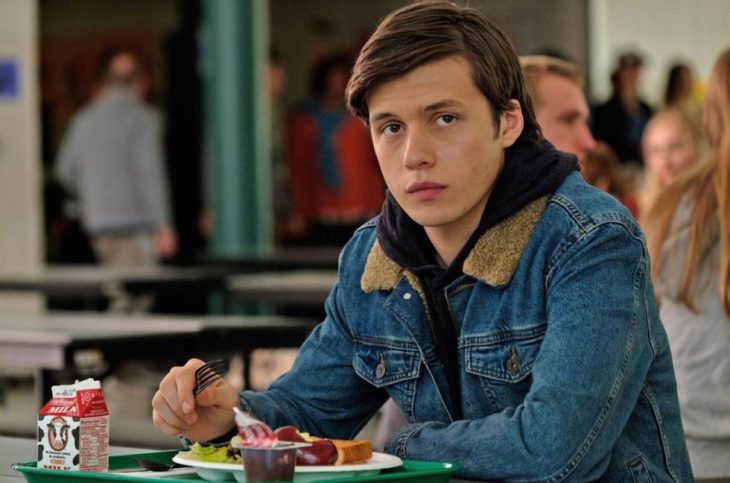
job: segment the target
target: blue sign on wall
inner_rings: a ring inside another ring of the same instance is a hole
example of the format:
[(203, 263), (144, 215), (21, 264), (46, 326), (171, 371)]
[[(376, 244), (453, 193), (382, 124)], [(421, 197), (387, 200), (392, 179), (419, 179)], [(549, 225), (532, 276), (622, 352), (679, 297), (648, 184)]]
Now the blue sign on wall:
[(17, 60), (13, 59), (0, 59), (0, 98), (17, 98), (19, 94), (19, 65)]

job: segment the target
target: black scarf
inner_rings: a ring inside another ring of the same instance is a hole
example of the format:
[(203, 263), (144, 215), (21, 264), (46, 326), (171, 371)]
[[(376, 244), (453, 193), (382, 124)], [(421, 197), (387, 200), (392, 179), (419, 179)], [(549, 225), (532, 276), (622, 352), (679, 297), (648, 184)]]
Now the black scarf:
[(463, 273), (463, 263), (478, 240), (488, 229), (519, 211), (531, 202), (543, 196), (554, 193), (569, 174), (579, 168), (575, 156), (557, 151), (549, 142), (542, 140), (536, 142), (522, 140), (506, 150), (504, 166), (495, 183), (479, 224), (453, 262), (445, 269), (439, 266), (436, 260), (436, 253), (422, 226), (413, 221), (401, 208), (393, 197), (388, 192), (377, 226), (377, 238), (387, 256), (404, 268), (417, 275), (424, 288), (433, 339), (437, 347), (439, 358), (447, 373), (454, 419), (461, 419), (461, 398), (459, 384), (459, 367), (456, 346), (458, 335), (446, 303), (444, 288)]

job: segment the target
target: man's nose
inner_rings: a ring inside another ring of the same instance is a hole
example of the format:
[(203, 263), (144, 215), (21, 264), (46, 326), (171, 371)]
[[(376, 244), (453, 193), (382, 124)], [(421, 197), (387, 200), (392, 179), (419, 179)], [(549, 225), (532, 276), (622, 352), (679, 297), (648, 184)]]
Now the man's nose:
[(406, 143), (403, 158), (403, 163), (407, 168), (414, 169), (433, 165), (435, 161), (431, 140), (427, 133), (415, 126), (408, 130)]
[(591, 150), (595, 148), (597, 143), (592, 134), (588, 126), (585, 123), (580, 129), (578, 138), (581, 149), (586, 152)]

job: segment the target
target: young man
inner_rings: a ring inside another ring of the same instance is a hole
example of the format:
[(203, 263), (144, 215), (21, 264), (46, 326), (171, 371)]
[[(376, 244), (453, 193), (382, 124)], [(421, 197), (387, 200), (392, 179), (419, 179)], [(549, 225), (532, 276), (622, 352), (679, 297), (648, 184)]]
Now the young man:
[(596, 143), (588, 125), (590, 111), (582, 89), (583, 82), (581, 73), (575, 65), (559, 59), (547, 56), (521, 56), (520, 61), (525, 79), (528, 93), (534, 104), (535, 116), (544, 137), (555, 146), (557, 150), (575, 154), (582, 167), (587, 152), (595, 147)]
[(327, 316), (302, 347), (292, 371), (275, 382), (267, 392), (240, 394), (222, 382), (193, 397), (194, 372), (203, 362), (195, 359), (168, 372), (153, 399), (153, 421), (161, 431), (201, 441), (223, 436), (234, 427), (231, 406), (239, 405), (273, 427), (291, 424), (312, 434), (352, 438), (390, 395), (410, 422), (390, 439), (384, 450), (404, 458), (458, 462), (461, 477), (506, 481), (633, 481), (688, 481), (691, 477), (683, 439), (671, 360), (648, 276), (648, 261), (641, 233), (626, 210), (611, 198), (583, 183), (573, 157), (563, 156), (541, 138), (515, 53), (505, 35), (474, 10), (443, 2), (410, 4), (387, 17), (363, 48), (346, 91), (350, 109), (367, 122), (389, 193), (381, 215), (359, 229), (342, 252), (338, 281), (326, 303)]

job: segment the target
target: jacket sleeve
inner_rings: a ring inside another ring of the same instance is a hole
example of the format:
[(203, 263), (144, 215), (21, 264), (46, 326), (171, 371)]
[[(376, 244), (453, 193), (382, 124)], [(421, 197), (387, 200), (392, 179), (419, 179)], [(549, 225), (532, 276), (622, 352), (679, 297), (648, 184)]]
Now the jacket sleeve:
[(623, 430), (636, 403), (654, 356), (648, 339), (646, 299), (653, 296), (647, 276), (648, 266), (646, 251), (640, 238), (618, 222), (596, 226), (584, 234), (562, 254), (556, 253), (546, 275), (547, 328), (541, 348), (532, 368), (532, 386), (521, 404), (477, 420), (463, 420), (451, 423), (426, 422), (407, 426), (393, 436), (386, 446), (386, 451), (404, 458), (455, 461), (462, 467), (461, 476), (500, 481), (593, 481), (607, 469), (613, 446)]
[(291, 371), (275, 381), (268, 391), (257, 393), (247, 390), (241, 393), (242, 407), (274, 428), (286, 425), (293, 425), (299, 429), (317, 435), (333, 438), (352, 439), (387, 399), (385, 390), (375, 388), (356, 375), (352, 367), (353, 347), (352, 336), (347, 326), (342, 308), (344, 293), (339, 284), (334, 287), (325, 304), (326, 318), (314, 330), (301, 347), (296, 361)]

